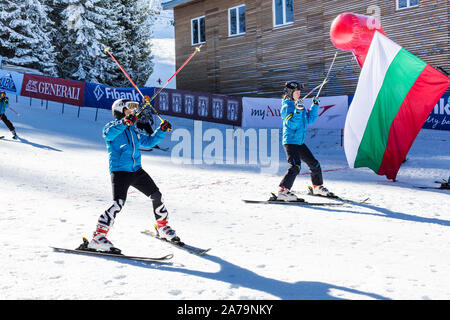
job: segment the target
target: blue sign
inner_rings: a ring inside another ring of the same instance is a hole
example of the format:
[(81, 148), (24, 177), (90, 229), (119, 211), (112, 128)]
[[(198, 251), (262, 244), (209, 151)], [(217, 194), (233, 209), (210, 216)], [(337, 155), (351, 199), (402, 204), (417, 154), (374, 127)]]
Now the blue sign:
[(20, 95), (21, 91), (24, 74), (12, 71), (5, 70), (1, 69), (0, 72), (0, 90), (3, 90), (9, 93), (16, 95)]
[(428, 117), (423, 127), (427, 129), (446, 130), (450, 131), (450, 94), (444, 94), (440, 99)]
[[(114, 101), (118, 99), (126, 99), (138, 102), (142, 102), (142, 98), (138, 91), (134, 88), (130, 87), (129, 88), (123, 87), (112, 87), (100, 84), (86, 82), (85, 85), (83, 106), (88, 107), (104, 109), (110, 109)], [(154, 87), (143, 87), (139, 89), (145, 97), (146, 96), (152, 97), (154, 93)]]

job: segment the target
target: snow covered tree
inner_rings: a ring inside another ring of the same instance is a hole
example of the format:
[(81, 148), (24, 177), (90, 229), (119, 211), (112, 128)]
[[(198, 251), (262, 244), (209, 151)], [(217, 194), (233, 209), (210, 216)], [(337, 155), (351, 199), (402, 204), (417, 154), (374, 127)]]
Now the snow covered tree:
[(111, 17), (113, 13), (108, 5), (109, 1), (103, 0), (62, 0), (61, 2), (67, 6), (62, 12), (63, 22), (65, 26), (65, 41), (61, 48), (61, 55), (63, 59), (61, 67), (64, 76), (76, 80), (81, 80), (98, 83), (104, 83), (109, 82), (114, 64), (104, 51), (104, 45), (106, 45), (106, 40), (112, 35), (112, 31), (115, 27), (114, 21)]
[(37, 0), (14, 1), (0, 0), (0, 53), (4, 58), (5, 62), (20, 66), (36, 69), (43, 72), (45, 75), (57, 76), (54, 46), (53, 48), (49, 35), (49, 30), (51, 23), (47, 15), (50, 9)]
[(35, 47), (33, 47), (32, 55), (37, 58), (38, 61), (35, 66), (38, 70), (49, 76), (58, 76), (56, 56), (55, 48), (51, 40), (51, 31), (53, 27), (53, 22), (49, 19), (48, 15), (51, 10), (47, 5), (38, 0), (26, 0), (26, 10), (25, 14), (33, 29), (34, 38), (37, 42)]
[(130, 68), (132, 71), (133, 79), (138, 86), (143, 86), (153, 71), (153, 65), (151, 51), (151, 45), (152, 29), (155, 19), (155, 17), (149, 1), (143, 0), (136, 0), (131, 8), (130, 7), (133, 18), (132, 22), (127, 30), (129, 42), (133, 49), (133, 54), (131, 55)]

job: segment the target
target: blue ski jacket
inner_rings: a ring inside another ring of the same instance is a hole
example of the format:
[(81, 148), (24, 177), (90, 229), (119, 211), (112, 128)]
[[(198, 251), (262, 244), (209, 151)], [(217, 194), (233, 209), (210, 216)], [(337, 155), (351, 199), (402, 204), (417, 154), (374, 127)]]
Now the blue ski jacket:
[(6, 111), (6, 107), (7, 109), (9, 107), (9, 103), (8, 98), (3, 98), (5, 99), (0, 99), (0, 115), (5, 113)]
[(113, 120), (105, 125), (103, 132), (103, 138), (105, 139), (109, 156), (109, 168), (110, 172), (119, 171), (135, 172), (141, 168), (141, 154), (139, 148), (140, 146), (147, 147), (152, 147), (156, 145), (164, 138), (166, 133), (159, 128), (151, 135), (141, 130), (137, 129), (135, 125), (127, 126), (120, 120)]
[(283, 145), (288, 144), (293, 144), (302, 145), (305, 140), (305, 136), (307, 125), (313, 124), (317, 120), (318, 116), (318, 105), (313, 104), (308, 111), (306, 107), (302, 110), (296, 109), (294, 101), (289, 99), (282, 99), (281, 117), (283, 122)]

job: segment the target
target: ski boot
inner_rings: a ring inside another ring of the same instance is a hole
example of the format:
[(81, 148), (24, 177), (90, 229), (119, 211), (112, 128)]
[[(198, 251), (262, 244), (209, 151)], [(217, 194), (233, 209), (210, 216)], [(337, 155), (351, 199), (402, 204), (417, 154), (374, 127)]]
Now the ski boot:
[(171, 227), (167, 225), (168, 220), (162, 220), (157, 222), (155, 225), (156, 232), (158, 236), (159, 237), (170, 242), (174, 242), (177, 243), (181, 242), (179, 237), (176, 235), (175, 231)]
[(87, 249), (93, 250), (97, 251), (108, 252), (119, 254), (121, 253), (121, 250), (115, 247), (114, 246), (111, 241), (109, 241), (106, 237), (107, 234), (109, 230), (109, 228), (105, 226), (98, 224), (96, 230), (93, 235), (92, 239), (87, 246)]
[(18, 137), (15, 130), (12, 130), (11, 132), (13, 140), (14, 139), (18, 139)]
[(277, 199), (275, 200), (286, 201), (298, 201), (298, 197), (294, 194), (288, 189), (282, 186), (281, 185), (277, 195)]
[(312, 194), (315, 195), (326, 197), (334, 197), (336, 196), (325, 187), (322, 185), (314, 185), (313, 187)]

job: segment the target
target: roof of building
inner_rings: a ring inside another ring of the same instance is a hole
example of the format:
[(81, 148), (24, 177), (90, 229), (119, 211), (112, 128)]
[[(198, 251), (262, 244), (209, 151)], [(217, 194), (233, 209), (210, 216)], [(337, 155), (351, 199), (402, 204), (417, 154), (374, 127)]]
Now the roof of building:
[(196, 1), (194, 0), (173, 0), (162, 3), (162, 7), (164, 10), (171, 9), (177, 6), (185, 4), (191, 2)]

